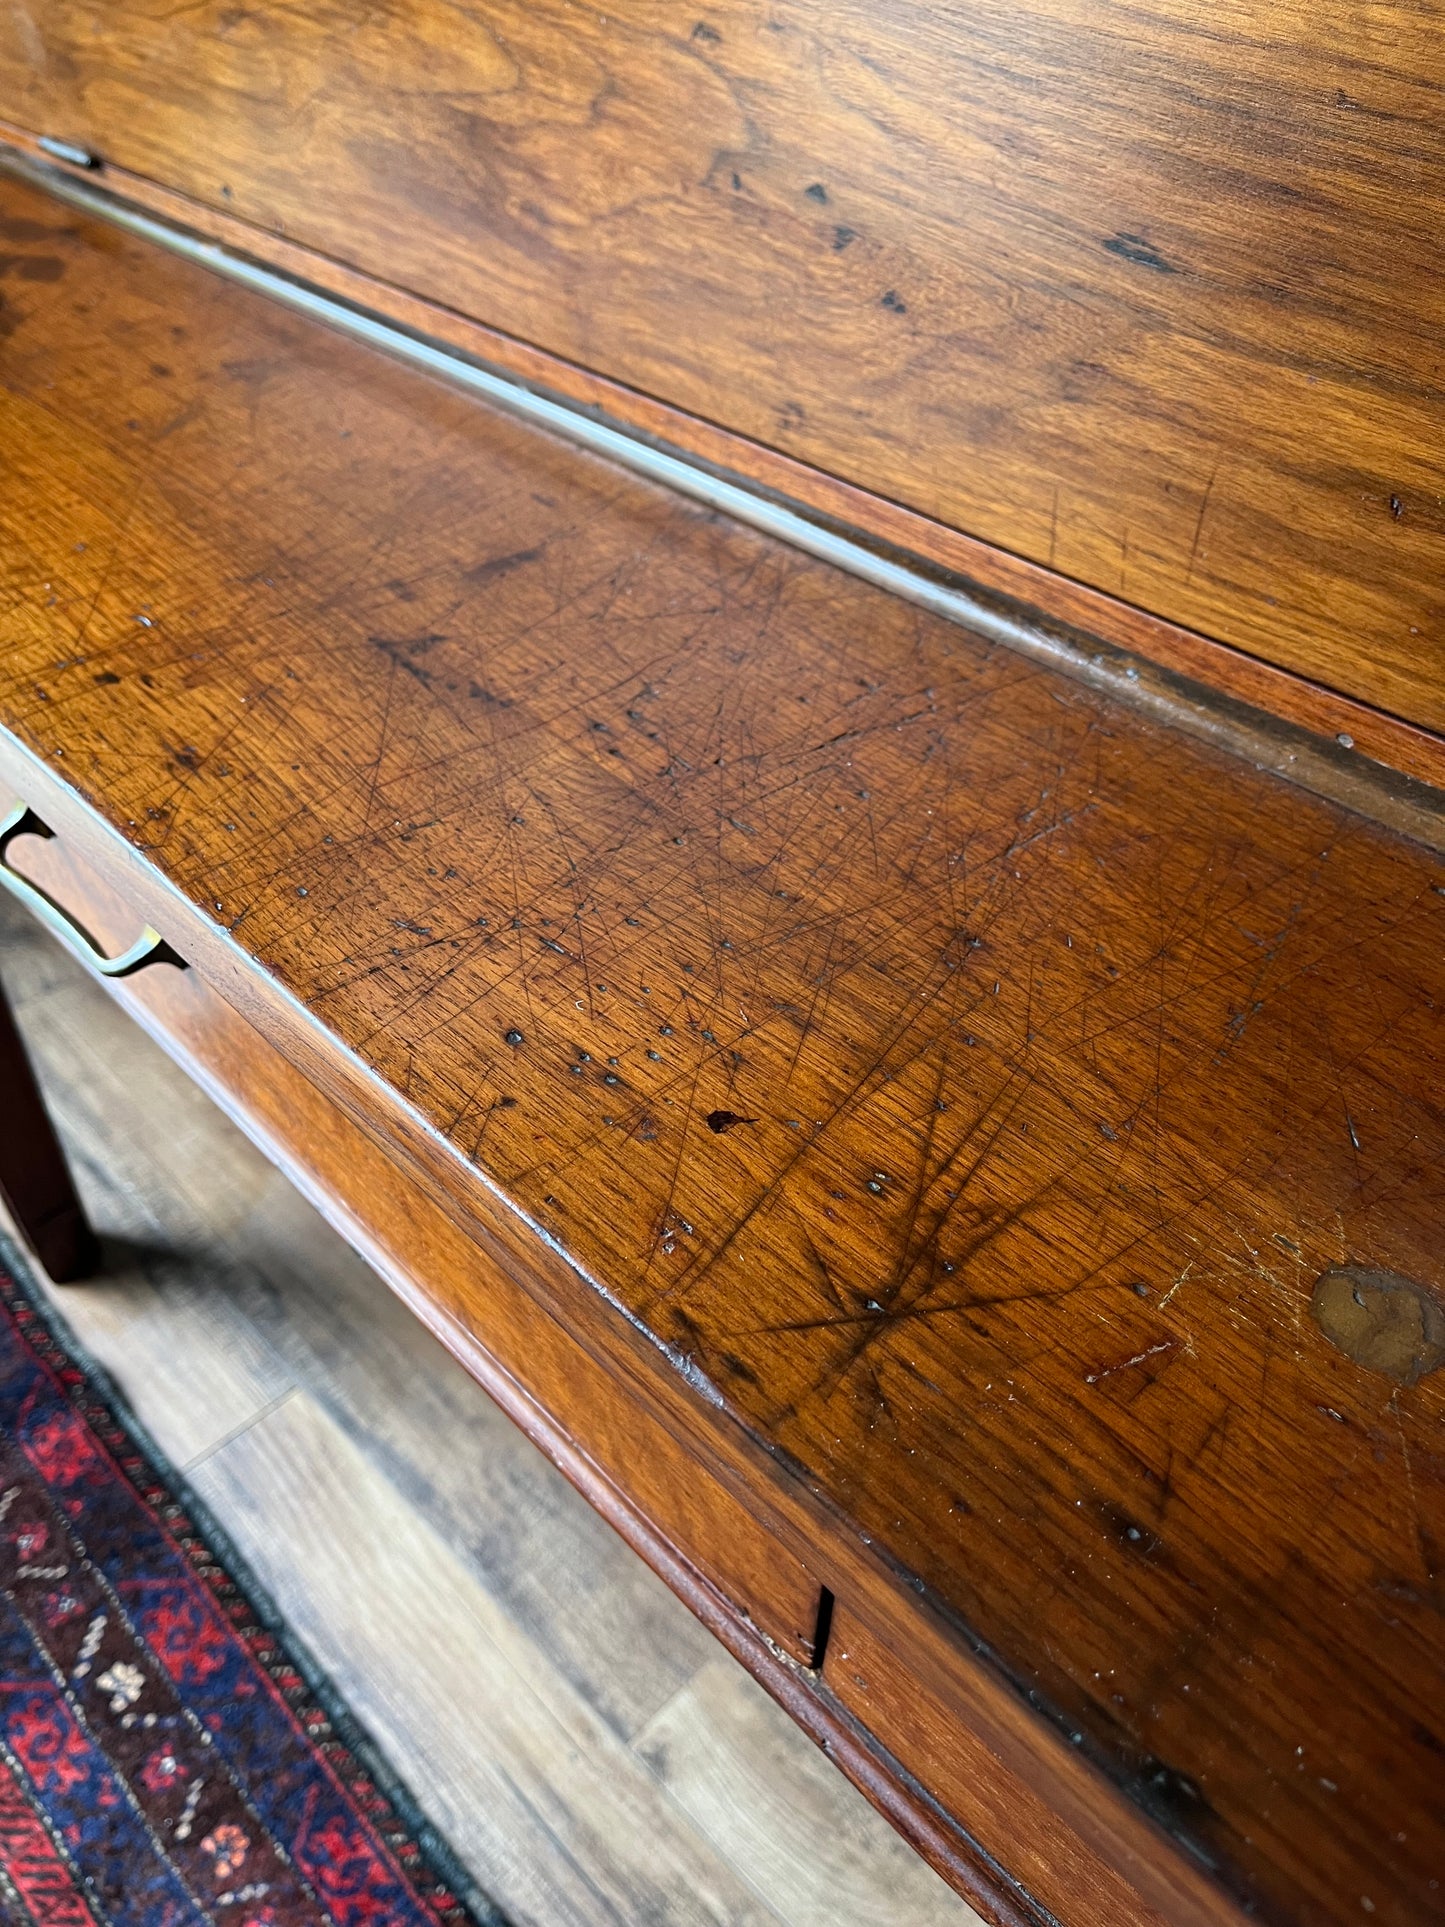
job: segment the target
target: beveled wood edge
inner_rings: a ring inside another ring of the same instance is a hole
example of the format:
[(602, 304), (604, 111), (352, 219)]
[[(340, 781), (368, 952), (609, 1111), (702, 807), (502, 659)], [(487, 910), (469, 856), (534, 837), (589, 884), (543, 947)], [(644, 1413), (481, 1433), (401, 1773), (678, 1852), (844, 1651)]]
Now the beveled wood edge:
[[(94, 213), (108, 196), (233, 252), (582, 410), (822, 523), (972, 586), (1009, 607), (1023, 633), (1034, 628), (1055, 665), (1308, 787), (1435, 847), (1445, 847), (1445, 829), (1431, 835), (1427, 811), (1400, 810), (1378, 778), (1386, 772), (1445, 791), (1445, 736), (1064, 576), (478, 321), (99, 157), (72, 162), (41, 146), (43, 136), (0, 119), (0, 157), (29, 164), (15, 171), (43, 190), (81, 189)], [(1226, 701), (1211, 713), (1211, 695)]]
[[(692, 1363), (643, 1330), (631, 1314), (384, 1080), (96, 811), (62, 774), (0, 727), (0, 781), (28, 803), (204, 977), (209, 986), (313, 1083), (499, 1265), (517, 1279), (603, 1369), (639, 1398), (685, 1450), (707, 1449), (708, 1470), (792, 1554), (881, 1638), (913, 1652), (919, 1638), (943, 1651), (951, 1702), (997, 1760), (1043, 1800), (1085, 1854), (1138, 1895), (1139, 1904), (1118, 1927), (1243, 1927), (1247, 1915), (1172, 1837), (1022, 1696), (954, 1623), (793, 1465), (761, 1439)], [(905, 1801), (902, 1829), (948, 1878), (960, 1853), (941, 1815), (927, 1822)], [(864, 1790), (892, 1820), (894, 1811), (870, 1786), (862, 1741), (842, 1733), (837, 1712), (816, 1728), (844, 1748)], [(791, 1675), (756, 1632), (739, 1637), (771, 1692)], [(407, 1300), (444, 1344), (454, 1348), (453, 1319), (416, 1287)], [(977, 1857), (964, 1854), (957, 1879), (979, 1880)], [(1027, 1927), (1027, 1917), (1000, 1916), (1004, 1927)], [(719, 1595), (709, 1610), (731, 1614)]]

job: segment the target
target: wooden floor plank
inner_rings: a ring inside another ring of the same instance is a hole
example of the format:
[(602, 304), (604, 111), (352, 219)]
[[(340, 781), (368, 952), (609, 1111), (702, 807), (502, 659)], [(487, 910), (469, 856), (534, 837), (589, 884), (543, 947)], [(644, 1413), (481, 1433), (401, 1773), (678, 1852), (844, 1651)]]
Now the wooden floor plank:
[(372, 1464), (391, 1479), (619, 1737), (634, 1735), (716, 1650), (711, 1638), (650, 1571), (413, 1317), (279, 1175), (274, 1177), (235, 1236), (249, 1261), (241, 1300), (252, 1319)]
[[(703, 1668), (638, 1737), (638, 1749), (692, 1820), (732, 1863), (745, 1867), (792, 1927), (914, 1927), (923, 1920), (945, 1927), (980, 1927), (977, 1914), (898, 1838), (884, 1850), (858, 1826), (839, 1795), (837, 1775), (821, 1754), (799, 1757), (795, 1731), (785, 1713), (748, 1677), (721, 1654)], [(849, 1789), (850, 1798), (863, 1808), (862, 1796)]]
[[(477, 1580), (306, 1391), (298, 1393), (206, 1461), (194, 1475), (201, 1495), (219, 1511), (295, 1629), (351, 1701), (364, 1701), (371, 1728), (407, 1780), (430, 1779), (433, 1815), (503, 1907), (531, 1927), (631, 1926), (650, 1919), (681, 1927), (776, 1927), (777, 1918), (677, 1810), (657, 1780), (586, 1705)], [(588, 1603), (579, 1590), (571, 1604), (580, 1613)]]

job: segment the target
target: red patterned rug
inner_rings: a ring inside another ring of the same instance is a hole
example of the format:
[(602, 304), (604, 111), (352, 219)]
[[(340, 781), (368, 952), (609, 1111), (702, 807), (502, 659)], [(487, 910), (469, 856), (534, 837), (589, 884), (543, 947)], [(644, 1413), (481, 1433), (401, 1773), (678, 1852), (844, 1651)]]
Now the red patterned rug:
[(470, 1927), (502, 1920), (469, 1886), (327, 1686), (297, 1654), (251, 1580), (103, 1384), (14, 1275), (0, 1266), (0, 1918), (33, 1927)]

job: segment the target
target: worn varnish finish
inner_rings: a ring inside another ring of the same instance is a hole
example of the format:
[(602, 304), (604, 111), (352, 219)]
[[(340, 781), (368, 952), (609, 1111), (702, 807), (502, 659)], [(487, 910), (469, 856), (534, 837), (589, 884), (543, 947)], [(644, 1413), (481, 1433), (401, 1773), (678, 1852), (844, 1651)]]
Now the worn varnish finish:
[(6, 773), (39, 809), (105, 817), (194, 908), (144, 886), (137, 907), (316, 1073), (469, 1226), (497, 1189), (531, 1222), (494, 1220), (554, 1306), (595, 1279), (620, 1309), (591, 1303), (673, 1424), (683, 1408), (786, 1534), (831, 1517), (841, 1603), (908, 1635), (910, 1612), (955, 1629), (956, 1666), (978, 1670), (962, 1629), (1047, 1716), (1008, 1739), (1082, 1802), (1091, 1759), (1180, 1839), (1179, 1880), (1201, 1862), (1274, 1920), (1417, 1922), (1440, 1912), (1442, 1678), (1440, 1372), (1403, 1384), (1345, 1356), (1310, 1313), (1316, 1278), (1341, 1263), (1395, 1272), (1438, 1299), (1445, 1128), (1438, 1102), (1445, 871), (1423, 852), (827, 569), (666, 496), (181, 264), (7, 185), (4, 538)]
[(1445, 725), (1440, 227), (1445, 214), (1438, 16), (1432, 7), (1245, 0), (1223, 13), (1188, 0), (953, 7), (721, 0), (686, 18), (656, 3), (611, 12), (524, 0), (461, 8), (430, 0), (281, 9), (48, 0), (0, 16), (0, 113), (337, 257), (1017, 554), (1439, 730)]
[[(1249, 706), (1245, 728), (1268, 766), (1352, 808), (1362, 781), (1380, 798), (1381, 766), (1438, 790), (1445, 781), (1445, 737), (1362, 700), (1206, 636), (846, 482), (779, 451), (623, 385), (427, 299), (109, 162), (99, 172), (78, 160), (62, 162), (35, 136), (0, 119), (0, 154), (8, 167), (86, 211), (121, 220), (158, 217), (172, 240), (209, 241), (387, 325), (561, 401), (706, 470), (717, 471), (747, 491), (890, 553), (916, 574), (942, 570), (951, 584), (981, 598), (1073, 658), (1079, 675), (1114, 694), (1131, 681), (1135, 694), (1156, 692), (1179, 727), (1198, 721), (1197, 697), (1214, 719), (1204, 739), (1216, 740), (1223, 696)], [(1318, 738), (1304, 759), (1299, 735), (1290, 737), (1291, 756), (1281, 758), (1278, 730), (1292, 726)], [(1264, 716), (1276, 741), (1272, 751), (1260, 728)], [(1391, 825), (1409, 836), (1418, 833), (1403, 819)]]
[[(153, 970), (108, 988), (125, 1011), (156, 1038), (305, 1192), (601, 1513), (756, 1674), (898, 1826), (1004, 1927), (1033, 1927), (1034, 1915), (978, 1883), (977, 1848), (897, 1787), (895, 1767), (880, 1768), (873, 1745), (825, 1694), (810, 1694), (798, 1670), (779, 1663), (775, 1648), (810, 1663), (819, 1616), (818, 1588), (777, 1544), (761, 1551), (758, 1532), (698, 1458), (683, 1452), (598, 1361), (598, 1303), (582, 1303), (565, 1333), (494, 1256), (449, 1220), (377, 1146), (192, 971)], [(1042, 1902), (1056, 1899), (1073, 1921), (1106, 1927), (1130, 1916), (1131, 1893), (1053, 1812), (1040, 1812), (1034, 1828), (1047, 1828), (1050, 1847), (1041, 1867), (1023, 1869)], [(63, 839), (19, 843), (15, 858), (24, 873), (100, 929), (124, 930), (128, 918), (111, 891)], [(995, 1844), (1011, 1839), (1029, 1791), (990, 1754), (989, 1783), (1009, 1817)]]

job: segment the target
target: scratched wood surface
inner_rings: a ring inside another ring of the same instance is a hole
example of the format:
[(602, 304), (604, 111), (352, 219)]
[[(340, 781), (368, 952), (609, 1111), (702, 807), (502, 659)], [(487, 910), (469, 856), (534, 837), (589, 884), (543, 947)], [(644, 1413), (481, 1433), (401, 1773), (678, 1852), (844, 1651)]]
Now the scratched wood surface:
[[(1, 719), (435, 1127), (803, 1477), (1224, 1880), (1275, 1920), (1416, 1922), (1440, 1914), (1445, 1671), (1439, 1546), (1445, 1542), (1444, 1374), (1433, 1370), (1444, 1280), (1445, 1120), (1439, 1105), (1445, 873), (1437, 858), (944, 623), (654, 489), (13, 184), (0, 202), (18, 269), (6, 287)], [(1358, 1330), (1315, 1280), (1338, 1265), (1368, 1266)]]
[(217, 0), (20, 0), (0, 12), (0, 118), (91, 146), (100, 155), (407, 287), (1074, 578), (1419, 721), (1445, 728), (1445, 476), (1438, 340), (1444, 321), (1445, 140), (1436, 0), (1239, 0), (1223, 9), (1188, 0), (1041, 0), (1041, 5), (715, 0), (688, 15), (654, 1), (606, 10), (554, 0), (399, 0), (270, 8)]

